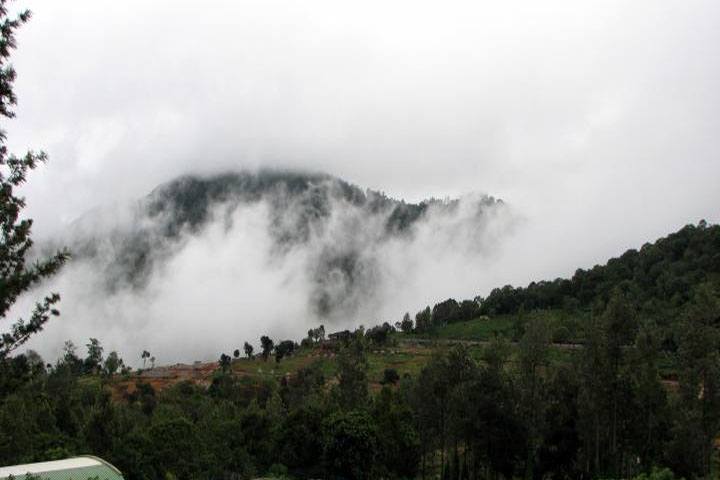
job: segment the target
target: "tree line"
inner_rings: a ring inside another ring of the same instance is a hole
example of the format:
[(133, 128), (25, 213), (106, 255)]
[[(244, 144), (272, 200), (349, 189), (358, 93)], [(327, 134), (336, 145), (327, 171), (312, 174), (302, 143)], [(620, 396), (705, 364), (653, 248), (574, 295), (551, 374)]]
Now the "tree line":
[(711, 225), (702, 219), (697, 225), (689, 225), (653, 243), (646, 243), (640, 250), (630, 249), (619, 257), (610, 259), (605, 265), (598, 265), (588, 270), (578, 269), (572, 278), (533, 282), (526, 287), (514, 287), (509, 285), (494, 289), (485, 299), (479, 298), (482, 315), (515, 314), (520, 310), (547, 309), (588, 309), (607, 302), (614, 288), (622, 288), (640, 308), (642, 313), (670, 322), (678, 310), (689, 300), (694, 287), (702, 283), (720, 284), (720, 225)]
[(185, 381), (161, 392), (134, 376), (135, 386), (119, 399), (112, 386), (123, 376), (103, 355), (99, 342), (90, 340), (84, 360), (70, 347), (54, 365), (46, 365), (36, 354), (21, 354), (3, 362), (0, 409), (0, 463), (10, 464), (52, 459), (90, 452), (118, 465), (128, 479), (195, 478), (252, 478), (258, 474), (292, 478), (436, 478), (447, 479), (708, 478), (716, 472), (713, 442), (720, 432), (720, 300), (711, 285), (698, 287), (678, 318), (677, 381), (664, 385), (658, 371), (663, 360), (655, 324), (639, 319), (637, 306), (618, 288), (588, 327), (587, 343), (569, 361), (554, 360), (547, 326), (541, 321), (529, 321), (517, 346), (499, 336), (478, 352), (466, 346), (436, 347), (426, 365), (415, 376), (386, 370), (381, 386), (372, 384), (368, 377), (368, 354), (379, 347), (370, 330), (358, 329), (339, 340), (320, 340), (297, 347), (307, 353), (329, 342), (336, 353), (332, 372), (318, 360), (279, 380), (262, 380), (234, 375), (231, 368), (218, 367), (208, 388)]

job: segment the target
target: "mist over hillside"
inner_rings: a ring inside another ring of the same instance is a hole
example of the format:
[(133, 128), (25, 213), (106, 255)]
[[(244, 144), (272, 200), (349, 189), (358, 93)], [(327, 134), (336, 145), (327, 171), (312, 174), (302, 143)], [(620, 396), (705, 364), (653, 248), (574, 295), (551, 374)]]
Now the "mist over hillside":
[(308, 327), (322, 322), (330, 329), (398, 319), (405, 310), (455, 291), (465, 291), (476, 288), (483, 262), (490, 258), (515, 221), (504, 202), (482, 194), (453, 199), (430, 199), (414, 204), (361, 188), (325, 174), (264, 170), (225, 173), (211, 176), (184, 176), (161, 185), (133, 205), (92, 210), (77, 220), (63, 243), (73, 252), (73, 259), (51, 286), (63, 292), (63, 319), (47, 327), (55, 332), (41, 337), (36, 349), (55, 351), (68, 337), (78, 343), (97, 335), (109, 346), (131, 354), (150, 347), (162, 361), (213, 358), (220, 350), (258, 339), (261, 334), (290, 337), (306, 332)]

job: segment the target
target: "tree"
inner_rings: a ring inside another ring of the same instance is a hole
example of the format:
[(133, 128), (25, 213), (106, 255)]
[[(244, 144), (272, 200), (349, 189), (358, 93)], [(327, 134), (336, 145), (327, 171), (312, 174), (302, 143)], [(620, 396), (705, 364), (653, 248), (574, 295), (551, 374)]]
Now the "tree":
[(320, 325), (319, 327), (310, 329), (308, 331), (308, 339), (310, 343), (314, 343), (321, 342), (325, 340), (325, 329), (324, 325)]
[(672, 449), (678, 452), (679, 469), (684, 475), (708, 478), (712, 463), (713, 449), (713, 442), (720, 431), (720, 301), (710, 285), (705, 284), (698, 288), (685, 313), (680, 336), (678, 353), (680, 394), (679, 421), (674, 430), (678, 444)]
[(254, 355), (253, 354), (254, 349), (252, 345), (245, 341), (244, 346), (244, 352), (248, 359), (253, 359)]
[(240, 351), (239, 349), (235, 349), (233, 353), (233, 357), (236, 359), (238, 359), (240, 356)]
[(420, 442), (412, 420), (412, 412), (400, 393), (388, 387), (384, 387), (375, 398), (372, 413), (374, 422), (377, 426), (377, 464), (380, 471), (377, 478), (416, 478), (420, 457)]
[(390, 384), (395, 385), (400, 379), (398, 372), (393, 368), (386, 368), (383, 373), (383, 378), (380, 384), (386, 385)]
[(325, 376), (322, 371), (321, 362), (315, 361), (306, 367), (300, 368), (294, 375), (282, 378), (280, 393), (282, 398), (286, 405), (296, 408), (300, 407), (305, 404), (309, 404), (313, 406), (320, 404), (319, 398), (325, 391)]
[(521, 398), (521, 411), (527, 432), (527, 452), (525, 476), (525, 480), (532, 480), (534, 477), (533, 473), (536, 461), (536, 454), (540, 444), (540, 436), (545, 405), (545, 385), (540, 370), (547, 365), (550, 339), (550, 329), (546, 322), (538, 320), (529, 321), (528, 327), (519, 343), (520, 350), (519, 354), (520, 366)]
[(400, 323), (400, 330), (404, 333), (408, 333), (412, 332), (413, 328), (413, 321), (411, 317), (410, 316), (409, 312), (406, 312), (401, 322)]
[(232, 360), (230, 356), (223, 353), (220, 357), (219, 361), (219, 365), (222, 371), (226, 372), (230, 369), (231, 365), (231, 360)]
[(109, 376), (114, 375), (118, 370), (122, 370), (124, 363), (116, 351), (111, 351), (108, 355), (104, 363), (104, 373)]
[(290, 468), (293, 473), (298, 473), (298, 478), (323, 478), (318, 459), (322, 457), (323, 445), (323, 436), (316, 434), (321, 431), (324, 413), (316, 403), (302, 406), (291, 411), (283, 423), (278, 434), (277, 451), (277, 459)]
[(89, 373), (95, 373), (100, 370), (100, 367), (102, 363), (103, 357), (102, 355), (103, 349), (98, 339), (94, 338), (90, 338), (89, 344), (86, 344), (87, 350), (87, 356), (84, 362), (85, 371)]
[(432, 312), (432, 320), (433, 326), (442, 326), (459, 320), (459, 306), (456, 300), (452, 299), (447, 300), (439, 303), (434, 306)]
[(367, 338), (371, 340), (375, 345), (379, 346), (383, 345), (388, 341), (389, 335), (393, 332), (393, 328), (386, 322), (381, 325), (376, 326), (371, 328), (367, 330), (365, 334)]
[(422, 333), (427, 332), (431, 329), (432, 325), (432, 313), (429, 306), (423, 310), (417, 313), (415, 317), (415, 326), (417, 331)]
[(278, 362), (284, 357), (292, 355), (295, 349), (295, 343), (291, 340), (284, 340), (279, 343), (275, 348), (275, 354), (276, 362)]
[[(20, 295), (37, 286), (42, 280), (55, 274), (70, 255), (65, 251), (60, 251), (49, 257), (39, 259), (28, 265), (26, 257), (33, 246), (31, 235), (32, 219), (22, 218), (20, 214), (25, 205), (25, 199), (16, 195), (15, 190), (26, 182), (29, 171), (48, 159), (45, 153), (28, 152), (20, 158), (8, 152), (5, 131), (0, 129), (0, 233), (0, 315), (0, 319), (5, 320), (12, 306)], [(12, 106), (16, 104), (16, 97), (13, 91), (13, 83), (17, 74), (8, 61), (10, 53), (16, 46), (15, 32), (17, 28), (29, 20), (30, 12), (26, 10), (13, 18), (8, 16), (7, 0), (0, 0), (0, 96), (0, 117), (13, 118)], [(56, 316), (60, 314), (55, 306), (60, 299), (58, 293), (51, 293), (38, 302), (27, 320), (20, 318), (14, 321), (0, 337), (0, 361), (42, 329), (51, 316)]]
[(150, 359), (150, 352), (146, 350), (143, 350), (141, 357), (143, 361), (143, 368), (145, 368), (146, 361), (149, 357)]
[(262, 353), (263, 361), (264, 359), (266, 362), (273, 350), (274, 344), (273, 340), (266, 336), (262, 336), (260, 340), (261, 344)]
[(199, 478), (202, 473), (196, 459), (205, 448), (198, 438), (196, 427), (187, 419), (181, 416), (158, 421), (153, 424), (148, 431), (150, 443), (150, 449), (148, 454), (155, 466), (161, 474), (158, 478)]
[(667, 438), (671, 416), (667, 409), (667, 401), (666, 388), (662, 385), (659, 369), (659, 362), (661, 354), (661, 334), (657, 326), (651, 322), (645, 322), (641, 327), (635, 341), (630, 364), (630, 374), (633, 386), (636, 416), (633, 422), (633, 446), (639, 457), (642, 466), (648, 469), (663, 462), (663, 448)]
[(323, 450), (325, 462), (331, 478), (367, 479), (376, 478), (374, 472), (376, 467), (377, 441), (376, 427), (370, 416), (362, 410), (356, 410), (345, 413), (341, 412), (333, 414), (324, 421), (324, 446)]
[(627, 367), (630, 348), (634, 343), (637, 331), (636, 312), (626, 293), (616, 287), (612, 293), (600, 318), (593, 316), (585, 327), (585, 344), (578, 370), (580, 374), (579, 411), (579, 431), (585, 442), (585, 469), (595, 475), (624, 476), (623, 470), (629, 463), (631, 453), (625, 445), (631, 441), (627, 425), (632, 422), (635, 414), (631, 380)]
[(367, 377), (368, 363), (362, 336), (357, 336), (350, 341), (340, 352), (337, 358), (337, 372), (338, 380), (337, 389), (339, 404), (348, 409), (359, 408), (365, 405), (368, 399), (368, 386)]
[(72, 372), (76, 373), (80, 373), (82, 369), (83, 363), (81, 359), (77, 355), (77, 348), (71, 340), (67, 340), (64, 344), (63, 351), (62, 364), (68, 367)]

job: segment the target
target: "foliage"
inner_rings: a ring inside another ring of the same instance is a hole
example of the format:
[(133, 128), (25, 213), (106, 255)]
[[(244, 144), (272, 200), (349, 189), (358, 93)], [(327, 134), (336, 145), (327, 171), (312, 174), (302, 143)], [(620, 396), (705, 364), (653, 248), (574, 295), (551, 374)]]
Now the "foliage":
[[(12, 306), (21, 295), (38, 286), (41, 281), (57, 272), (68, 257), (68, 252), (56, 252), (53, 256), (36, 260), (28, 265), (28, 256), (33, 245), (31, 237), (32, 219), (22, 218), (21, 213), (26, 204), (24, 198), (17, 196), (16, 190), (24, 184), (30, 171), (48, 159), (44, 153), (27, 152), (24, 156), (18, 157), (8, 152), (5, 130), (0, 130), (0, 319), (7, 320)], [(7, 0), (0, 0), (0, 116), (7, 118), (15, 117), (11, 107), (17, 103), (13, 88), (16, 72), (8, 62), (11, 51), (16, 47), (15, 32), (20, 26), (30, 19), (30, 11), (23, 11), (16, 17), (8, 17)], [(9, 325), (2, 326), (6, 330), (0, 337), (0, 362), (23, 344), (34, 334), (41, 330), (50, 317), (59, 315), (56, 305), (60, 299), (58, 293), (52, 293), (37, 302), (28, 319), (19, 318)]]
[(285, 340), (278, 343), (278, 344), (275, 348), (275, 354), (276, 362), (279, 362), (285, 357), (292, 355), (296, 348), (296, 344), (291, 340)]
[(247, 358), (251, 359), (254, 358), (254, 353), (253, 355), (254, 350), (253, 346), (247, 342), (245, 342), (243, 348), (245, 354)]
[(533, 282), (524, 288), (504, 287), (495, 289), (482, 303), (480, 312), (492, 315), (517, 312), (522, 307), (526, 310), (554, 308), (589, 308), (598, 303), (606, 303), (616, 288), (622, 289), (643, 312), (655, 314), (660, 317), (669, 318), (689, 300), (694, 287), (707, 282), (717, 283), (720, 272), (720, 226), (701, 221), (696, 225), (690, 225), (653, 243), (647, 243), (639, 250), (630, 249), (619, 257), (611, 259), (603, 266), (596, 266), (588, 270), (578, 269), (572, 278)]
[(267, 336), (262, 336), (260, 340), (261, 340), (261, 347), (263, 360), (267, 361), (267, 360), (272, 352), (274, 347), (274, 341)]
[(381, 383), (386, 385), (390, 384), (395, 385), (400, 379), (400, 377), (396, 370), (392, 368), (389, 368), (384, 370), (383, 374), (383, 378)]
[[(75, 345), (69, 341), (54, 367), (31, 351), (0, 361), (0, 464), (17, 464), (92, 452), (118, 465), (128, 480), (180, 478), (379, 478), (510, 479), (625, 478), (659, 480), (710, 478), (717, 458), (713, 445), (720, 432), (720, 299), (715, 277), (684, 270), (677, 275), (698, 280), (679, 302), (668, 307), (673, 315), (650, 315), (643, 292), (625, 282), (604, 285), (588, 310), (580, 297), (570, 297), (551, 310), (532, 310), (522, 303), (511, 313), (484, 317), (485, 302), (447, 300), (416, 314), (415, 332), (409, 314), (400, 323), (401, 335), (389, 323), (329, 335), (325, 340), (324, 327), (310, 330), (302, 349), (289, 339), (275, 344), (267, 335), (261, 338), (263, 358), (274, 352), (283, 369), (252, 361), (253, 348), (245, 343), (246, 360), (223, 354), (209, 386), (184, 382), (158, 390), (138, 377), (113, 377), (124, 364), (115, 351), (105, 357), (99, 340), (89, 340), (87, 358), (79, 359)], [(715, 241), (704, 226), (690, 232), (698, 242)], [(551, 344), (561, 326), (569, 330), (562, 345)], [(693, 265), (689, 248), (677, 248), (687, 266)], [(664, 363), (673, 364), (672, 376), (662, 377)], [(691, 251), (708, 251), (710, 247), (693, 244)], [(141, 359), (153, 358), (144, 350)]]
[(368, 414), (361, 410), (351, 410), (347, 412), (340, 412), (330, 415), (323, 423), (324, 438), (323, 455), (327, 470), (330, 474), (341, 478), (368, 479), (375, 478), (377, 447), (377, 433), (371, 418)]
[(666, 468), (658, 469), (660, 468), (653, 468), (651, 472), (647, 473), (643, 473), (633, 478), (633, 480), (680, 480), (673, 473), (670, 469)]
[(403, 317), (402, 321), (400, 323), (399, 329), (404, 333), (409, 333), (413, 330), (414, 326), (413, 321), (410, 316), (409, 312), (406, 312)]
[(385, 345), (388, 341), (390, 336), (395, 330), (387, 321), (382, 324), (371, 328), (366, 331), (365, 335), (371, 342), (377, 346)]

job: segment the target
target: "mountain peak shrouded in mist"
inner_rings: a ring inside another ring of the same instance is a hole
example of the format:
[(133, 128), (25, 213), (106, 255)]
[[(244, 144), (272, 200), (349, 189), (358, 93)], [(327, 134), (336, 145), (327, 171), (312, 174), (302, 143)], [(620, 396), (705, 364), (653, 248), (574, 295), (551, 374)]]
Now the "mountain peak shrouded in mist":
[[(406, 309), (451, 292), (449, 288), (477, 289), (470, 279), (479, 277), (478, 265), (492, 253), (513, 223), (509, 209), (499, 199), (479, 194), (453, 199), (429, 199), (412, 204), (372, 190), (366, 190), (327, 174), (296, 171), (265, 170), (230, 172), (207, 176), (185, 175), (164, 183), (130, 206), (91, 210), (74, 223), (71, 236), (62, 240), (73, 252), (73, 260), (61, 277), (65, 312), (90, 319), (94, 325), (117, 322), (139, 332), (158, 329), (164, 333), (151, 337), (156, 344), (166, 342), (168, 326), (193, 332), (206, 329), (208, 321), (196, 317), (216, 317), (209, 321), (219, 333), (205, 332), (209, 345), (193, 354), (200, 357), (219, 348), (218, 344), (228, 333), (253, 339), (266, 328), (288, 336), (320, 321), (336, 327), (373, 323), (382, 318), (395, 318)], [(80, 336), (82, 321), (67, 325)], [(173, 352), (171, 358), (188, 359), (192, 356)], [(70, 332), (55, 337), (63, 339), (76, 333)]]
[[(160, 267), (190, 237), (199, 235), (208, 224), (217, 221), (224, 222), (227, 229), (232, 227), (232, 214), (239, 209), (263, 204), (266, 209), (270, 248), (275, 255), (288, 255), (298, 248), (312, 244), (316, 247), (308, 266), (313, 287), (311, 307), (318, 316), (327, 317), (337, 313), (353, 313), (358, 295), (370, 294), (377, 285), (375, 277), (381, 267), (374, 251), (380, 244), (412, 238), (414, 226), (431, 215), (450, 217), (458, 212), (460, 199), (428, 199), (416, 204), (390, 198), (380, 192), (365, 190), (327, 174), (265, 170), (258, 172), (237, 172), (217, 174), (212, 176), (183, 176), (159, 186), (138, 203), (136, 224), (129, 230), (116, 230), (111, 238), (80, 239), (78, 256), (106, 260), (107, 286), (112, 289), (124, 285), (143, 289), (154, 268)], [(488, 196), (480, 196), (471, 200), (473, 210), (465, 221), (480, 224), (486, 210), (497, 207), (500, 201)], [(111, 243), (111, 251), (97, 248)], [(81, 220), (93, 222), (92, 217)]]

